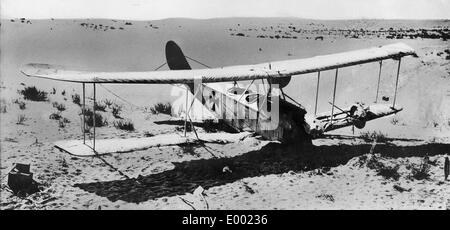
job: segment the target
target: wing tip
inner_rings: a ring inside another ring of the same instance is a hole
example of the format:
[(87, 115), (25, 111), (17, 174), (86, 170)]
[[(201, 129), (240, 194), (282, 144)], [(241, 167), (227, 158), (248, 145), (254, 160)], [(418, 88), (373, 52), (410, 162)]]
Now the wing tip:
[(54, 66), (49, 64), (37, 63), (29, 63), (24, 65), (20, 68), (20, 72), (25, 75), (30, 77), (37, 76), (47, 75), (53, 73), (54, 73), (57, 68)]

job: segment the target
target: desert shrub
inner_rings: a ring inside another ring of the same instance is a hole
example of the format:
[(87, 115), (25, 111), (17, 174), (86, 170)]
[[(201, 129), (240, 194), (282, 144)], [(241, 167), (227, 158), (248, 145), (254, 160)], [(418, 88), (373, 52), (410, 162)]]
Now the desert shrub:
[(65, 128), (66, 126), (66, 124), (60, 119), (58, 122), (58, 127), (61, 128)]
[(112, 104), (113, 106), (113, 101), (108, 99), (104, 99), (103, 102), (108, 108), (111, 108)]
[(52, 90), (51, 94), (56, 94), (56, 88), (53, 87)]
[(112, 109), (112, 113), (115, 118), (121, 118), (120, 115), (121, 110), (122, 112), (122, 107), (119, 105), (115, 104), (110, 108)]
[(58, 119), (58, 124), (59, 128), (65, 128), (67, 123), (70, 123), (70, 120), (66, 119), (68, 118), (60, 117), (59, 121)]
[(367, 164), (366, 164), (369, 169), (377, 170), (382, 167), (383, 167), (383, 165), (382, 163), (377, 156), (378, 155), (371, 155), (365, 159), (367, 159)]
[(61, 116), (60, 121), (61, 121), (65, 123), (70, 123), (70, 120), (66, 118), (62, 117)]
[(78, 94), (73, 94), (72, 97), (72, 101), (73, 103), (78, 105), (81, 106), (81, 104), (80, 95)]
[(25, 115), (23, 114), (19, 114), (21, 115), (18, 115), (16, 124), (18, 124), (23, 125), (24, 123), (27, 119)]
[(104, 119), (102, 115), (99, 113), (95, 113), (95, 117), (93, 111), (89, 109), (84, 109), (86, 110), (82, 110), (81, 114), (85, 113), (86, 123), (87, 125), (92, 127), (94, 124), (94, 118), (95, 120), (95, 127), (100, 127), (104, 126), (108, 124), (106, 119)]
[(387, 166), (383, 164), (382, 163), (382, 167), (377, 170), (378, 175), (379, 175), (385, 178), (386, 179), (391, 179), (398, 180), (400, 177), (400, 175), (398, 171), (399, 169), (399, 165), (391, 166)]
[(162, 113), (165, 114), (171, 115), (172, 107), (173, 106), (169, 103), (158, 103), (151, 107), (150, 109), (151, 113), (156, 114)]
[(100, 111), (105, 112), (106, 110), (106, 106), (107, 108), (106, 104), (102, 103), (99, 103), (95, 102), (94, 107), (96, 111)]
[(391, 124), (396, 125), (398, 124), (399, 120), (395, 117), (391, 119)]
[(411, 177), (417, 180), (419, 180), (428, 179), (430, 175), (430, 165), (427, 158), (425, 157), (420, 165), (413, 165), (411, 169)]
[(321, 195), (317, 195), (316, 198), (318, 198), (326, 200), (333, 202), (335, 201), (334, 196), (331, 194), (319, 194)]
[[(108, 124), (107, 120), (103, 118), (103, 116), (99, 113), (95, 113), (95, 127), (100, 127), (104, 126)], [(92, 114), (91, 116), (87, 116), (86, 123), (89, 126), (94, 126), (94, 117)]]
[(362, 132), (360, 135), (361, 138), (367, 141), (371, 141), (376, 140), (378, 142), (386, 142), (387, 140), (386, 136), (383, 133), (375, 131), (371, 132), (367, 131), (366, 132)]
[(22, 90), (19, 91), (20, 94), (23, 95), (24, 99), (34, 101), (46, 101), (47, 99), (47, 92), (39, 90), (35, 87), (34, 86), (32, 87), (27, 87)]
[(60, 120), (61, 116), (62, 117), (60, 113), (61, 112), (55, 112), (51, 114), (50, 113), (49, 119), (56, 120)]
[(66, 92), (64, 89), (61, 93), (62, 96), (65, 96)]
[(134, 129), (134, 125), (132, 121), (130, 120), (117, 120), (119, 121), (114, 121), (114, 127), (116, 127), (118, 129), (129, 131), (133, 131)]
[(391, 166), (386, 165), (382, 162), (380, 160), (378, 156), (376, 155), (371, 155), (367, 160), (367, 167), (377, 172), (377, 175), (379, 175), (386, 179), (392, 179), (397, 180), (401, 177), (398, 171), (399, 169), (399, 165)]
[(61, 104), (57, 102), (53, 102), (52, 104), (54, 108), (55, 108), (59, 111), (63, 111), (67, 109), (66, 108), (65, 105), (61, 103)]

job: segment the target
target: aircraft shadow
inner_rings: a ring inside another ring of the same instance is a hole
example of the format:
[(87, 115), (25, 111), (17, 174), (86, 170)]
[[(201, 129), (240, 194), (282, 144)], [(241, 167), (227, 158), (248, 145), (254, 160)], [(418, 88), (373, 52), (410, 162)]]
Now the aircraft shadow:
[[(223, 123), (219, 122), (218, 123), (212, 122), (195, 122), (195, 121), (191, 123), (196, 127), (200, 127), (211, 132), (223, 131), (225, 132), (234, 133), (238, 133), (233, 129)], [(177, 126), (181, 128), (184, 127), (184, 121), (182, 120), (165, 120), (161, 121), (154, 121), (154, 123), (159, 125), (163, 124), (168, 125), (172, 125)], [(190, 129), (190, 126), (188, 122), (188, 129)]]
[[(241, 155), (229, 158), (221, 158), (205, 159), (176, 163), (174, 169), (133, 179), (88, 183), (74, 184), (79, 188), (106, 198), (112, 201), (122, 200), (127, 202), (138, 203), (161, 197), (180, 195), (191, 192), (200, 185), (205, 189), (233, 182), (246, 177), (253, 177), (271, 174), (278, 174), (293, 171), (304, 171), (327, 167), (334, 167), (348, 162), (351, 158), (368, 153), (372, 144), (321, 146), (307, 146), (285, 145), (277, 143), (270, 143), (257, 151), (251, 151)], [(374, 152), (391, 157), (429, 156), (449, 153), (450, 144), (432, 143), (414, 146), (397, 146), (390, 144), (377, 144)], [(222, 172), (226, 165), (232, 172)]]

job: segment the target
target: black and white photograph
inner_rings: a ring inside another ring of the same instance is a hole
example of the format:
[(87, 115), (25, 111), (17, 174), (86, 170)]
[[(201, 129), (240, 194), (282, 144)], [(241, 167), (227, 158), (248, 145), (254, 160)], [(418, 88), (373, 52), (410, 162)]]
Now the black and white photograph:
[[(185, 210), (292, 210), (450, 210), (450, 4), (449, 0), (130, 0), (1, 0), (0, 125), (0, 210)], [(174, 222), (210, 225), (230, 221), (236, 224), (265, 224), (271, 221), (271, 215), (255, 215), (250, 218), (202, 219), (188, 215)]]

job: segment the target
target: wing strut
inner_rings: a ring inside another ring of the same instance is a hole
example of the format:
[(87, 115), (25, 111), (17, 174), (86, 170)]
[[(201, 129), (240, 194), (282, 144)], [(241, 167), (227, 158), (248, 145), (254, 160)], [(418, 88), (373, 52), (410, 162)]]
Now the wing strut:
[(335, 100), (336, 88), (337, 82), (338, 72), (338, 68), (336, 68), (336, 72), (335, 76), (334, 87), (333, 95), (332, 106), (331, 119), (330, 124), (332, 124), (333, 120), (335, 104)]
[(315, 110), (314, 114), (316, 117), (317, 111), (318, 95), (319, 91), (320, 75), (320, 71), (318, 71), (317, 87), (316, 90), (315, 106)]
[(377, 103), (378, 96), (379, 90), (380, 80), (381, 76), (382, 64), (382, 59), (379, 63), (379, 69), (378, 80), (377, 87), (376, 98), (375, 103)]
[(83, 119), (83, 125), (82, 129), (83, 127), (82, 133), (83, 131), (83, 144), (85, 144), (86, 136), (86, 129), (85, 112), (86, 112), (85, 107), (85, 83), (82, 83), (83, 91), (83, 105), (82, 109)]
[(93, 83), (93, 88), (94, 94), (93, 98), (94, 100), (93, 99), (94, 104), (93, 109), (93, 149), (95, 153), (96, 136), (96, 85), (97, 84)]
[(396, 97), (397, 93), (398, 83), (399, 75), (401, 63), (401, 58), (399, 58), (398, 62), (398, 66), (396, 79), (395, 92), (394, 96), (393, 105), (392, 107), (395, 108)]
[[(195, 99), (199, 91), (202, 92), (203, 92), (203, 84), (200, 84), (200, 86), (195, 92), (193, 95), (193, 97), (191, 103), (188, 110), (188, 107), (187, 109), (188, 103), (187, 95), (188, 97), (188, 91), (186, 91), (186, 103), (185, 126), (184, 135), (186, 138), (187, 119), (189, 118), (190, 123), (192, 130), (193, 128), (194, 133), (199, 141), (201, 139), (199, 138), (194, 125), (193, 124), (192, 120), (189, 115), (188, 115), (190, 111), (193, 106)], [(186, 89), (188, 89), (187, 87)]]
[(185, 115), (184, 130), (184, 135), (186, 138), (187, 126), (187, 121), (188, 105), (188, 87), (186, 87), (186, 94), (185, 98), (186, 96), (185, 103)]

